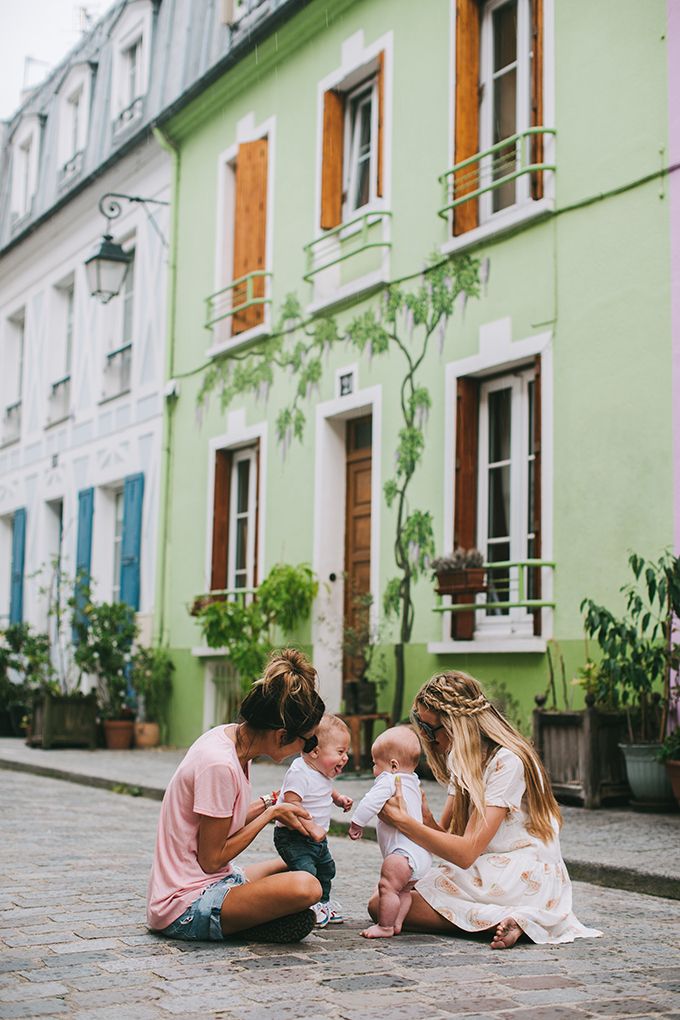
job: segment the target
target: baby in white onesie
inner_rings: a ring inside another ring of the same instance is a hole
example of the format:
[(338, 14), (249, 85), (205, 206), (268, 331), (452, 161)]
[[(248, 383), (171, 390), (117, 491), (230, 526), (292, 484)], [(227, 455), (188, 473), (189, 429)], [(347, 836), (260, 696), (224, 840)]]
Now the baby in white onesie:
[[(420, 742), (411, 728), (405, 725), (388, 729), (377, 738), (372, 747), (373, 771), (376, 778), (372, 787), (357, 806), (350, 824), (349, 835), (351, 839), (360, 839), (364, 828), (381, 810), (388, 799), (394, 795), (396, 776), (400, 778), (401, 789), (407, 812), (414, 818), (422, 822), (422, 799), (419, 780), (414, 771), (420, 758)], [(383, 858), (378, 889), (379, 897), (378, 922), (360, 933), (366, 938), (389, 937), (400, 933), (402, 924), (411, 904), (411, 892), (416, 882), (430, 869), (432, 862), (430, 854), (392, 826), (377, 818), (376, 823), (378, 841)]]

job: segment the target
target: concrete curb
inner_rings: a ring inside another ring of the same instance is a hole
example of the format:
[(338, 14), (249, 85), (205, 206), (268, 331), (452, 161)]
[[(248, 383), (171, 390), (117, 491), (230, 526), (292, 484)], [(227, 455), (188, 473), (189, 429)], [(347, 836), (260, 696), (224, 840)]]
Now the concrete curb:
[[(680, 879), (640, 871), (630, 868), (565, 858), (565, 863), (573, 880), (665, 898), (680, 900)], [(0, 769), (29, 773), (122, 794), (138, 796), (161, 802), (165, 792), (164, 788), (131, 784), (127, 781), (104, 778), (36, 764), (9, 760), (0, 758)], [(329, 834), (337, 836), (346, 836), (349, 828), (349, 822), (332, 819)], [(365, 827), (363, 835), (364, 839), (375, 842), (377, 838), (375, 827)]]

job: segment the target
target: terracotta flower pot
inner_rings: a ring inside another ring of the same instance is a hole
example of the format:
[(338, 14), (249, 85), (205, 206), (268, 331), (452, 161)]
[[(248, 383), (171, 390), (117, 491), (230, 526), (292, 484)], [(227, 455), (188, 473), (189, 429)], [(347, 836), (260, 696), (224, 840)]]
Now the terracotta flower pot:
[(150, 748), (158, 746), (160, 739), (160, 728), (158, 723), (154, 722), (134, 722), (134, 743), (136, 748)]
[(103, 723), (107, 750), (122, 750), (131, 748), (134, 734), (134, 722), (131, 720), (107, 720)]
[(667, 773), (670, 780), (674, 796), (679, 806), (680, 806), (680, 760), (668, 760), (665, 764)]

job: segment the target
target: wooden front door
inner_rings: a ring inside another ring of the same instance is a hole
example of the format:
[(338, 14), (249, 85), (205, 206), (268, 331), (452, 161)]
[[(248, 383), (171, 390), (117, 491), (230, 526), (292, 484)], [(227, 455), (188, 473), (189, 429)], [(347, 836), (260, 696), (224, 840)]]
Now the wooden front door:
[[(371, 501), (372, 417), (369, 415), (346, 422), (346, 500), (345, 547), (344, 625), (353, 629), (355, 634), (368, 629), (369, 614), (367, 606), (361, 604), (361, 597), (370, 593), (371, 540)], [(345, 654), (343, 662), (344, 680), (360, 679), (364, 666), (362, 658)]]

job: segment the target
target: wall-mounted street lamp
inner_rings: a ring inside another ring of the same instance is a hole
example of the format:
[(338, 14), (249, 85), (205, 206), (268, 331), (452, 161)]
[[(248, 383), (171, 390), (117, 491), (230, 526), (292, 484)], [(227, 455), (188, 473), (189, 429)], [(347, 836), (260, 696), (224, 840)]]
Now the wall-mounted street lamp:
[(118, 218), (122, 212), (120, 200), (142, 204), (152, 225), (166, 248), (167, 242), (157, 223), (147, 208), (148, 204), (168, 206), (169, 202), (118, 193), (107, 193), (99, 199), (98, 208), (107, 221), (107, 227), (97, 250), (85, 262), (86, 275), (90, 294), (105, 304), (119, 294), (124, 282), (132, 256), (114, 241), (109, 229), (111, 221)]

